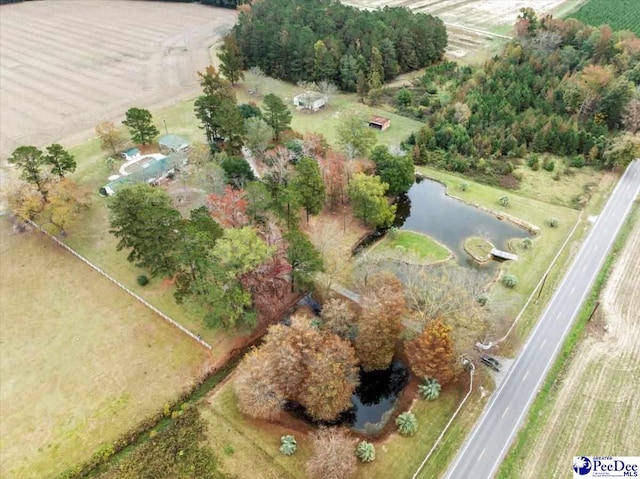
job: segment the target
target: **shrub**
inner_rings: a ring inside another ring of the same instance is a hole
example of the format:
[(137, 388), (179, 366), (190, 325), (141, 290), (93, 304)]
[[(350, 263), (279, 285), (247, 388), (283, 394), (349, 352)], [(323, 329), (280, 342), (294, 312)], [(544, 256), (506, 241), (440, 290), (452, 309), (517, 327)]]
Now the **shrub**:
[(468, 191), (469, 187), (469, 184), (467, 182), (464, 182), (460, 183), (460, 190), (464, 192)]
[(508, 207), (510, 204), (510, 200), (509, 196), (505, 196), (507, 195), (500, 197), (498, 201), (499, 204), (504, 207)]
[(533, 247), (533, 243), (531, 239), (529, 238), (525, 238), (522, 242), (522, 248), (526, 250), (530, 249)]
[(517, 285), (518, 281), (516, 276), (512, 274), (506, 274), (502, 279), (502, 284), (507, 287), (509, 288), (513, 288)]
[(279, 449), (281, 453), (287, 456), (290, 456), (296, 452), (297, 448), (297, 443), (294, 436), (290, 435), (286, 435), (281, 437), (281, 445)]
[(406, 412), (401, 414), (397, 417), (395, 422), (399, 433), (404, 436), (410, 436), (414, 435), (417, 431), (418, 425), (417, 420), (414, 414), (410, 412)]
[(229, 444), (225, 446), (223, 450), (226, 455), (233, 455), (235, 451), (235, 450), (232, 445), (229, 445)]
[(557, 218), (552, 217), (547, 220), (547, 225), (552, 228), (556, 228), (559, 224), (559, 222)]
[(358, 445), (356, 451), (356, 455), (360, 461), (366, 463), (374, 461), (376, 456), (375, 451), (375, 447), (373, 444), (366, 441), (361, 441)]
[(552, 172), (555, 168), (555, 163), (554, 161), (547, 158), (546, 157), (543, 161), (542, 165), (543, 169), (549, 172)]
[(579, 156), (575, 156), (570, 159), (569, 164), (571, 167), (578, 168), (582, 168), (585, 164), (586, 163), (585, 159), (583, 155), (577, 155)]
[(145, 286), (149, 281), (148, 277), (145, 275), (140, 275), (137, 277), (137, 281), (138, 285), (143, 286)]
[(390, 228), (389, 229), (389, 235), (391, 239), (397, 239), (399, 235), (399, 230), (397, 227), (393, 226)]
[(559, 181), (561, 179), (561, 175), (559, 170), (554, 174), (553, 179), (555, 181)]
[(411, 105), (413, 98), (412, 100), (412, 95), (410, 91), (405, 88), (403, 88), (398, 92), (397, 99), (396, 98), (397, 102), (400, 106), (408, 107), (407, 106)]
[(537, 155), (533, 154), (529, 155), (529, 156), (527, 160), (527, 164), (532, 170), (537, 171), (539, 168), (539, 159)]
[(438, 398), (441, 390), (441, 386), (435, 378), (425, 378), (422, 384), (418, 385), (418, 390), (421, 397), (426, 400), (432, 401)]
[(485, 306), (489, 301), (489, 296), (485, 294), (480, 294), (482, 295), (478, 296), (477, 301), (480, 306)]

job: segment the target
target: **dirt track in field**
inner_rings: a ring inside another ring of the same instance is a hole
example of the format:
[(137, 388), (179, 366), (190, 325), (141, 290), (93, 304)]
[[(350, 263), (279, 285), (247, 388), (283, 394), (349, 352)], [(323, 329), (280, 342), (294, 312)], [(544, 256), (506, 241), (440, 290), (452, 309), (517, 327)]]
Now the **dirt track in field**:
[(137, 1), (54, 0), (4, 5), (0, 7), (0, 157), (3, 163), (16, 146), (27, 144), (42, 146), (58, 140), (69, 146), (90, 137), (96, 124), (104, 120), (120, 120), (131, 106), (155, 108), (173, 103), (198, 93), (198, 72), (210, 63), (208, 47), (218, 41), (235, 23), (236, 11), (193, 4)]
[(573, 456), (591, 455), (618, 456), (636, 456), (640, 450), (640, 402), (637, 397), (640, 386), (640, 295), (638, 290), (640, 274), (640, 222), (636, 221), (635, 227), (624, 250), (620, 256), (601, 298), (600, 314), (596, 313), (596, 319), (590, 324), (588, 337), (580, 343), (550, 407), (545, 423), (532, 439), (530, 452), (521, 465), (521, 478), (541, 478), (570, 477)]

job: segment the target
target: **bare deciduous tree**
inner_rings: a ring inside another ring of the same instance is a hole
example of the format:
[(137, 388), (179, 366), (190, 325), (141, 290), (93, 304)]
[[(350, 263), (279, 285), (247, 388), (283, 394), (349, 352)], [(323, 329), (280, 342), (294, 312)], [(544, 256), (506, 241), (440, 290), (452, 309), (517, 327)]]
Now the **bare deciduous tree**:
[(310, 477), (314, 479), (347, 479), (355, 474), (357, 466), (357, 459), (354, 451), (356, 440), (352, 439), (343, 430), (333, 428), (329, 429), (321, 429), (312, 436), (314, 453), (307, 463), (307, 472)]

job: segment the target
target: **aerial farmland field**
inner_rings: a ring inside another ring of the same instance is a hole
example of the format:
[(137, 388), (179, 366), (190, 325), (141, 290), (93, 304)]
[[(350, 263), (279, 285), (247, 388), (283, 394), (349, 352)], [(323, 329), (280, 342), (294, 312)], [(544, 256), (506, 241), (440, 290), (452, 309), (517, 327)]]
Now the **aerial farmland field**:
[(0, 156), (3, 162), (18, 145), (31, 144), (38, 146), (67, 139), (73, 144), (93, 136), (93, 128), (99, 122), (123, 117), (126, 110), (132, 106), (149, 108), (172, 104), (196, 94), (199, 88), (197, 72), (210, 63), (208, 47), (218, 41), (235, 22), (236, 11), (184, 3), (103, 1), (99, 2), (79, 2), (71, 0), (58, 0), (47, 2), (28, 2), (0, 6), (0, 96), (1, 100), (0, 121)]
[(2, 216), (0, 223), (0, 373), (2, 384), (0, 391), (0, 477), (22, 479), (53, 477), (68, 468), (79, 464), (151, 415), (188, 388), (202, 372), (209, 356), (207, 351), (89, 267), (38, 232), (15, 233), (8, 218)]
[(447, 49), (448, 56), (454, 59), (466, 59), (487, 48), (491, 40), (499, 39), (509, 35), (521, 8), (532, 7), (540, 17), (550, 13), (556, 15), (565, 10), (581, 4), (585, 0), (401, 0), (343, 0), (343, 3), (359, 8), (372, 9), (388, 7), (406, 7), (417, 12), (427, 13), (441, 18), (446, 23), (449, 40), (449, 45)]

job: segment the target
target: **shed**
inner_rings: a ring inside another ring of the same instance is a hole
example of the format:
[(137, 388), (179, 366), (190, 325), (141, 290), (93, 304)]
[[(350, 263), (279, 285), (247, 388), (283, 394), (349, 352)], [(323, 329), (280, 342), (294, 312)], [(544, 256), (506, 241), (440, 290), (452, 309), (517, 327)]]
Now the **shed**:
[(133, 161), (139, 159), (141, 154), (139, 149), (137, 148), (129, 148), (121, 153), (121, 157), (125, 159), (127, 161)]
[(311, 91), (306, 91), (295, 96), (294, 95), (293, 101), (294, 105), (299, 109), (313, 111), (317, 111), (328, 103), (328, 96), (319, 92)]
[(390, 125), (390, 119), (379, 116), (372, 116), (369, 121), (368, 125), (372, 128), (382, 131), (386, 130)]
[(159, 140), (159, 147), (162, 152), (167, 153), (172, 153), (187, 152), (189, 148), (189, 144), (187, 140), (179, 136), (171, 134), (167, 134), (162, 136)]

